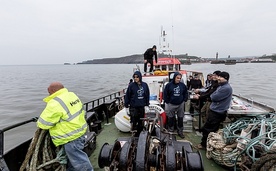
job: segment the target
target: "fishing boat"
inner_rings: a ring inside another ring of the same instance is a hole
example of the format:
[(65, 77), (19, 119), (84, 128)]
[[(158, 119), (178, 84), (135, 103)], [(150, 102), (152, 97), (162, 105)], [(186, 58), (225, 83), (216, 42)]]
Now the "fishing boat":
[(236, 60), (232, 59), (228, 59), (225, 61), (225, 65), (235, 65), (236, 64)]
[[(193, 148), (193, 144), (199, 143), (201, 138), (200, 134), (194, 129), (199, 123), (201, 117), (199, 113), (194, 115), (196, 122), (188, 113), (188, 106), (185, 106), (184, 130), (186, 137), (185, 141), (181, 140), (173, 134), (166, 132), (165, 126), (166, 115), (164, 111), (164, 103), (162, 97), (162, 92), (165, 85), (172, 77), (175, 71), (177, 71), (183, 74), (183, 82), (185, 83), (190, 75), (197, 74), (204, 84), (203, 73), (196, 71), (190, 71), (181, 69), (181, 64), (179, 60), (171, 57), (161, 58), (154, 64), (154, 70), (153, 74), (147, 73), (143, 76), (143, 81), (148, 83), (150, 90), (150, 112), (145, 115), (145, 128), (139, 137), (134, 137), (130, 130), (129, 116), (127, 115), (123, 106), (125, 87), (121, 90), (94, 100), (84, 103), (84, 108), (86, 111), (86, 118), (89, 128), (86, 136), (85, 151), (92, 162), (94, 170), (101, 170), (104, 168), (111, 170), (147, 170), (151, 169), (162, 170), (181, 170), (185, 171), (192, 170), (229, 170), (229, 167), (221, 165), (216, 159), (212, 160), (207, 159), (204, 151)], [(17, 171), (24, 164), (33, 139), (22, 142), (10, 150), (6, 151), (4, 149), (5, 134), (9, 131), (20, 127), (27, 124), (35, 124), (37, 118), (33, 118), (4, 128), (0, 131), (0, 171)], [(232, 122), (236, 121), (241, 116), (253, 117), (263, 115), (272, 115), (276, 111), (271, 107), (266, 105), (238, 95), (233, 95), (232, 104), (227, 114), (234, 116)], [(268, 163), (275, 160), (272, 156), (270, 160), (260, 160)], [(54, 154), (53, 160), (58, 156)], [(137, 66), (134, 70), (140, 70)], [(218, 155), (215, 152), (213, 156)]]
[[(182, 73), (184, 81), (189, 75), (193, 75), (196, 73), (203, 78), (203, 74), (198, 72), (182, 70), (180, 68), (181, 63), (178, 59), (172, 58), (161, 58), (154, 65), (154, 70), (153, 74), (146, 74), (142, 79), (147, 82), (150, 88), (151, 94), (151, 100), (150, 109), (153, 113), (155, 120), (151, 128), (159, 127), (159, 143), (162, 142), (162, 146), (158, 146), (159, 150), (156, 154), (151, 156), (156, 159), (151, 163), (156, 167), (164, 167), (164, 165), (159, 162), (166, 163), (167, 162), (167, 168), (174, 169), (178, 168), (182, 170), (184, 166), (188, 168), (190, 167), (194, 168), (198, 167), (203, 171), (203, 164), (200, 153), (198, 151), (194, 152), (190, 143), (186, 142), (177, 141), (175, 136), (168, 133), (163, 133), (162, 124), (159, 123), (159, 116), (163, 117), (163, 122), (167, 118), (162, 107), (164, 103), (162, 99), (162, 91), (165, 85), (171, 78), (175, 71)], [(96, 135), (105, 135), (106, 129), (102, 129), (102, 122), (105, 122), (105, 126), (110, 128), (116, 133), (118, 129), (122, 132), (130, 132), (129, 128), (127, 124), (125, 131), (119, 118), (129, 119), (129, 115), (119, 117), (121, 113), (125, 114), (123, 107), (123, 97), (126, 89), (122, 89), (122, 90), (95, 100), (84, 103), (84, 108), (86, 111), (86, 120), (89, 126), (89, 131), (87, 132), (84, 152), (85, 151), (89, 157), (96, 148)], [(126, 157), (120, 160), (121, 165), (115, 165), (116, 162), (112, 162), (115, 158), (114, 154), (120, 151), (122, 156), (123, 147), (124, 147), (124, 155), (128, 156), (130, 148), (136, 144), (136, 148), (143, 149), (144, 153), (140, 153), (138, 149), (135, 164), (136, 170), (146, 170), (148, 160), (139, 160), (146, 157), (149, 145), (149, 141), (143, 141), (146, 140), (150, 140), (151, 135), (149, 131), (144, 131), (138, 139), (133, 137), (129, 134), (125, 134), (130, 138), (124, 138), (120, 140), (120, 136), (112, 136), (112, 142), (117, 138), (115, 145), (104, 144), (99, 153), (98, 160), (99, 168), (108, 167), (112, 170), (112, 169), (124, 166), (129, 159)], [(1, 143), (0, 150), (0, 155), (1, 159), (0, 166), (1, 170), (9, 171), (14, 170), (20, 170), (24, 164), (29, 153), (30, 147), (34, 140), (34, 138), (21, 143), (17, 146), (6, 152), (4, 152), (4, 134), (8, 131), (19, 127), (26, 124), (34, 124), (38, 118), (32, 118), (30, 119), (10, 126), (5, 128), (0, 131), (0, 139)], [(192, 163), (189, 165), (184, 165), (179, 163), (184, 158), (184, 154), (192, 157), (186, 157), (186, 163)], [(128, 149), (125, 149), (126, 147), (120, 144), (129, 144)], [(160, 157), (162, 153), (162, 159), (158, 159), (155, 155)], [(41, 164), (36, 167), (42, 167), (43, 163), (37, 162)], [(127, 168), (132, 168), (132, 165), (127, 165)], [(111, 116), (115, 116), (115, 120), (112, 120)], [(165, 155), (161, 150), (167, 151)], [(103, 138), (97, 138), (99, 142)], [(196, 163), (191, 159), (196, 159)], [(167, 161), (165, 161), (166, 154), (167, 156)], [(152, 123), (152, 119), (148, 123)], [(177, 152), (177, 156), (175, 156), (175, 152)], [(179, 166), (175, 166), (177, 162)], [(140, 165), (136, 164), (140, 162)]]
[[(164, 102), (162, 98), (162, 93), (165, 86), (172, 78), (176, 71), (181, 73), (183, 77), (183, 81), (186, 81), (189, 75), (199, 74), (203, 80), (203, 74), (199, 72), (183, 70), (181, 68), (181, 64), (179, 60), (171, 57), (159, 58), (157, 63), (154, 63), (154, 73), (145, 73), (142, 79), (148, 84), (150, 91), (150, 104), (149, 106), (150, 112), (145, 114), (145, 118), (144, 122), (145, 128), (138, 137), (131, 136), (127, 138), (119, 138), (116, 140), (114, 145), (104, 144), (101, 149), (98, 160), (100, 161), (99, 165), (101, 168), (108, 167), (116, 168), (120, 170), (149, 170), (152, 169), (181, 170), (195, 168), (199, 170), (204, 170), (202, 158), (199, 151), (194, 151), (190, 143), (177, 140), (176, 136), (170, 133), (165, 130), (166, 116), (164, 109)], [(130, 132), (130, 118), (127, 114), (124, 108), (115, 115), (115, 126), (122, 132)], [(112, 161), (110, 158), (114, 153), (114, 148), (118, 149), (122, 148), (120, 152), (117, 152), (118, 158), (114, 157)], [(122, 146), (116, 148), (117, 144), (125, 144)], [(133, 70), (139, 70), (139, 67)]]
[(219, 56), (217, 51), (216, 55), (216, 59), (215, 60), (211, 60), (211, 62), (209, 63), (214, 64), (225, 64), (225, 61), (223, 60), (219, 60), (219, 59), (218, 55)]
[(225, 61), (223, 60), (213, 60), (209, 63), (214, 64), (225, 64)]

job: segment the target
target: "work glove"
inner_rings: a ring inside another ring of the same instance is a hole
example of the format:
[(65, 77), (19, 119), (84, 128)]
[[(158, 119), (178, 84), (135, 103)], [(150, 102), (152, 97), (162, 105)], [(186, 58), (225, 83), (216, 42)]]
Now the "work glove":
[(34, 117), (33, 120), (35, 122), (37, 122), (38, 118), (39, 117)]
[(149, 107), (147, 106), (144, 107), (145, 113), (149, 113), (150, 111)]
[(125, 108), (127, 115), (130, 116), (130, 113), (129, 108)]

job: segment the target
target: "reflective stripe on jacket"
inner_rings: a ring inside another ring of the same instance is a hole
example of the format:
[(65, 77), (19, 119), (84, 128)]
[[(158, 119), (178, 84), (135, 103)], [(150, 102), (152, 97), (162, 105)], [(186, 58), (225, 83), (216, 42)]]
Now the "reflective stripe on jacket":
[(87, 128), (87, 124), (85, 118), (85, 112), (83, 109), (83, 105), (79, 98), (72, 92), (68, 92), (68, 91), (65, 87), (51, 95), (42, 100), (47, 103), (47, 105), (41, 114), (37, 122), (37, 126), (42, 129), (49, 129), (50, 134), (53, 142), (56, 146), (62, 145), (66, 143), (76, 139), (85, 134)]

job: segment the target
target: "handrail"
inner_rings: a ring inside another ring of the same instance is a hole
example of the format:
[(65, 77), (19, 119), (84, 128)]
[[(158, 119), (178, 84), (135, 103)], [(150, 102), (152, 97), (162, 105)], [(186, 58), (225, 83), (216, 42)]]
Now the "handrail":
[(35, 118), (32, 118), (28, 120), (12, 125), (4, 128), (0, 130), (0, 158), (2, 158), (4, 153), (4, 132), (5, 132), (14, 128), (18, 127), (22, 125), (24, 125), (31, 122), (35, 122), (37, 121), (37, 117), (33, 117)]
[(99, 98), (85, 103), (83, 104), (85, 108), (86, 111), (90, 111), (90, 110), (95, 108), (105, 103), (106, 101), (114, 99), (117, 97), (121, 96), (125, 93), (126, 89), (126, 88), (122, 90)]

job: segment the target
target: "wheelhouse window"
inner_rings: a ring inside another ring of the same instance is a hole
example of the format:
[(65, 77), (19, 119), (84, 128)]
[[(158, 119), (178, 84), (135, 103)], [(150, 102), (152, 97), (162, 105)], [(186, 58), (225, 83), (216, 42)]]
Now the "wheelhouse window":
[(162, 65), (161, 68), (162, 70), (166, 70), (166, 65)]
[(176, 65), (175, 66), (175, 70), (179, 71), (180, 69), (180, 65), (178, 64)]
[(159, 70), (160, 69), (160, 65), (156, 65), (154, 68), (156, 69), (154, 70)]

